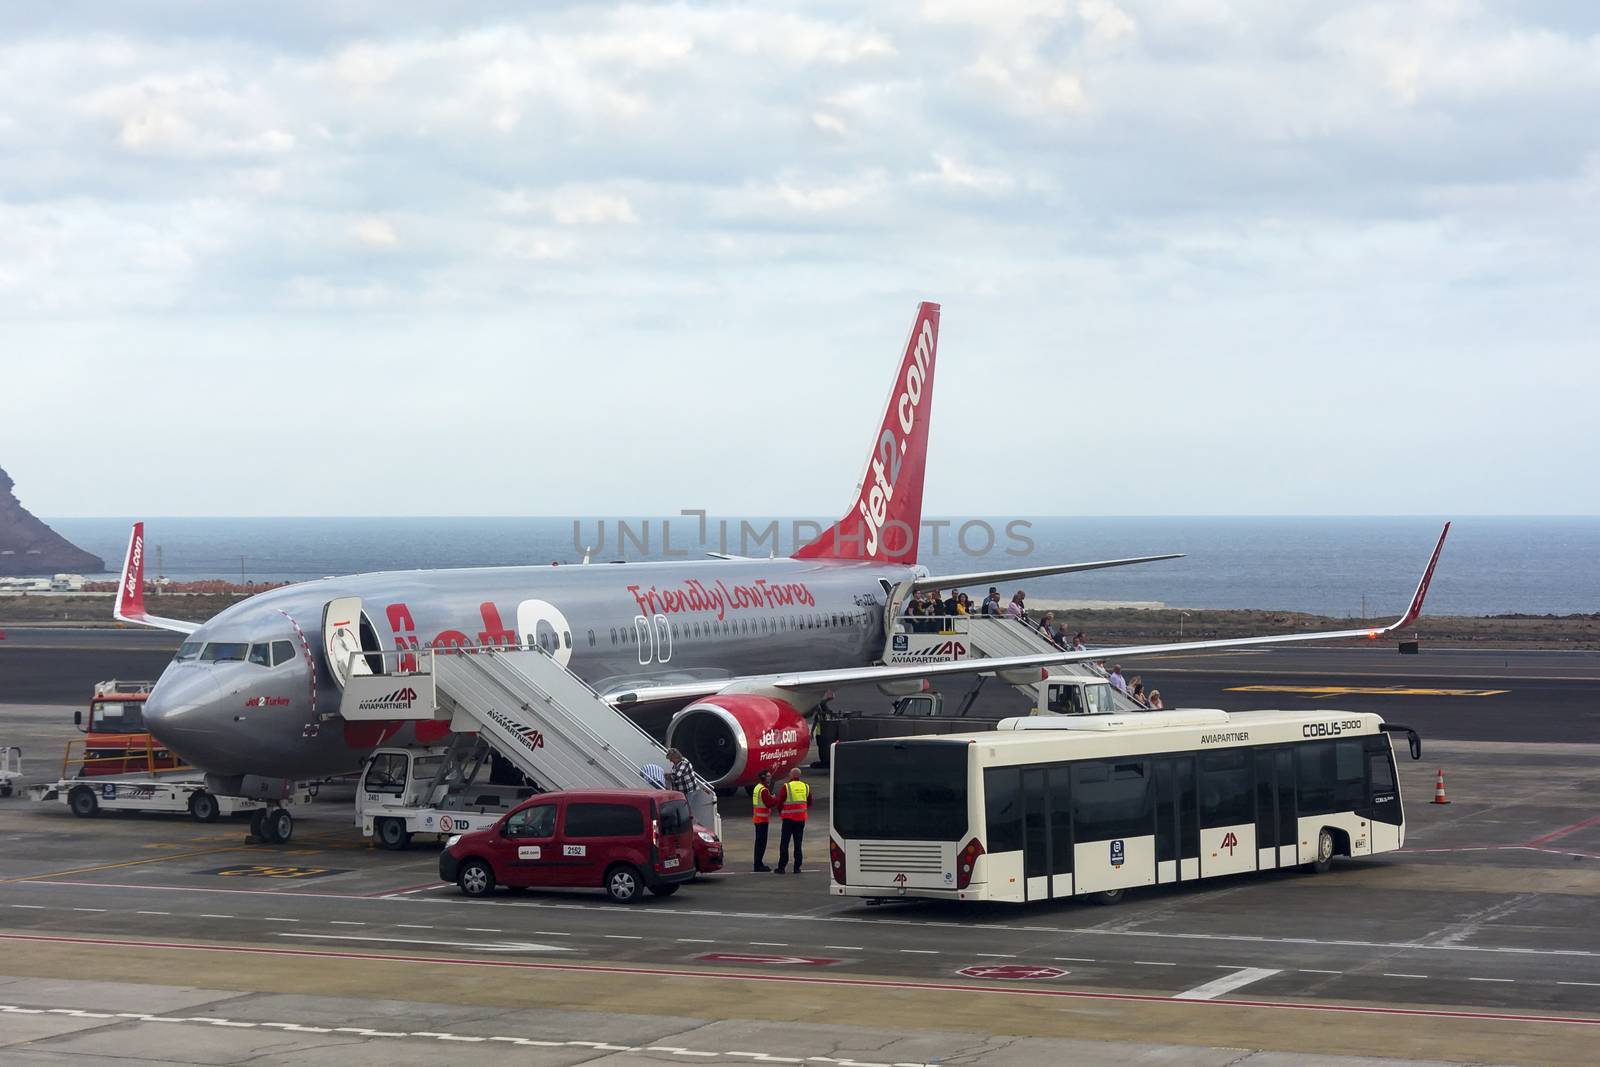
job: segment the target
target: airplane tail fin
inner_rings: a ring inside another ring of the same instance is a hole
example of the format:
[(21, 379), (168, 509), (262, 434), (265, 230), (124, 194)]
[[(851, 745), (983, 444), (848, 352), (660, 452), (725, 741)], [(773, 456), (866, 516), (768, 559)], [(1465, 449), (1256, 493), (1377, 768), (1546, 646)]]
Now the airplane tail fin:
[(874, 437), (852, 509), (814, 541), (796, 550), (794, 559), (835, 559), (914, 563), (917, 557), (929, 418), (931, 411), (940, 310), (938, 303), (920, 303), (879, 428)]

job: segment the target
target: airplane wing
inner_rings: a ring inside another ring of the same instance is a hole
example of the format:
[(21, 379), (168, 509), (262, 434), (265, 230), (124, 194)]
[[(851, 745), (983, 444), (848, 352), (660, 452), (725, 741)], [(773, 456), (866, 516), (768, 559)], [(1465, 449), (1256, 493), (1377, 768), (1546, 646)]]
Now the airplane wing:
[(145, 609), (143, 596), (144, 578), (144, 525), (142, 521), (133, 525), (113, 611), (114, 619), (187, 634), (199, 628), (197, 623), (149, 615)]
[(720, 693), (764, 688), (797, 691), (818, 691), (851, 684), (892, 682), (976, 674), (1014, 673), (1031, 668), (1044, 668), (1078, 662), (1125, 659), (1168, 652), (1253, 647), (1360, 637), (1374, 639), (1408, 626), (1420, 615), (1424, 599), (1450, 528), (1447, 521), (1405, 615), (1381, 629), (1360, 629), (1102, 648), (1080, 652), (1066, 651), (1025, 656), (981, 658), (940, 663), (870, 666), (724, 679), (697, 680), (608, 694), (605, 698), (619, 706), (647, 704), (665, 700), (689, 700)]
[(936, 590), (967, 587), (991, 583), (1001, 583), (1037, 577), (1117, 567), (1180, 558), (1184, 555), (1177, 553), (1080, 563), (1048, 565), (993, 571), (931, 576), (915, 580), (911, 587), (912, 591)]

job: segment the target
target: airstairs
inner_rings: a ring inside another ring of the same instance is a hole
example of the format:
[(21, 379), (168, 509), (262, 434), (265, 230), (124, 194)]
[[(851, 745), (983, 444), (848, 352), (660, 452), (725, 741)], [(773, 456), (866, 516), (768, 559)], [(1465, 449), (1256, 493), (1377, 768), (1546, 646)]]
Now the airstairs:
[[(649, 784), (642, 770), (646, 764), (667, 765), (664, 747), (536, 645), (461, 649), (418, 650), (401, 656), (394, 673), (364, 675), (352, 671), (346, 679), (340, 711), (348, 721), (445, 720), (453, 734), (475, 733), (544, 790), (600, 788), (643, 788)], [(688, 797), (697, 822), (712, 828), (717, 826), (715, 794), (708, 788)]]

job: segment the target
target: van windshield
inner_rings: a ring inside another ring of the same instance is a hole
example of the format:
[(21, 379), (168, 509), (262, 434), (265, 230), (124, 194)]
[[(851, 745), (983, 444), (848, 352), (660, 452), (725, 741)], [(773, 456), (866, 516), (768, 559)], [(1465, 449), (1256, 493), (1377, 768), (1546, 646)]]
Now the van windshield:
[(965, 742), (929, 740), (843, 742), (835, 747), (832, 808), (834, 828), (846, 839), (960, 841), (968, 833), (967, 770), (970, 746)]

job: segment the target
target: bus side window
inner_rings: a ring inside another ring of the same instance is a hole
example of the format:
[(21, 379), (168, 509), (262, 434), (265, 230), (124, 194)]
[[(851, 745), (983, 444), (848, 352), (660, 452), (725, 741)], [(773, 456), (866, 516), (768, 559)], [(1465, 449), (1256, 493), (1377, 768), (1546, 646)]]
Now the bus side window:
[(1363, 809), (1367, 803), (1367, 771), (1362, 741), (1358, 739), (1342, 739), (1335, 742), (1335, 772), (1337, 781), (1335, 799), (1338, 811), (1352, 811)]
[(1253, 777), (1247, 749), (1202, 754), (1200, 791), (1202, 826), (1209, 828), (1254, 822)]
[(1299, 797), (1298, 811), (1301, 816), (1327, 814), (1336, 810), (1335, 791), (1334, 751), (1332, 742), (1313, 742), (1297, 746), (1297, 761)]
[(986, 849), (990, 854), (1022, 850), (1023, 845), (1022, 834), (1020, 773), (1017, 767), (985, 769), (984, 774), (984, 791), (986, 803)]

